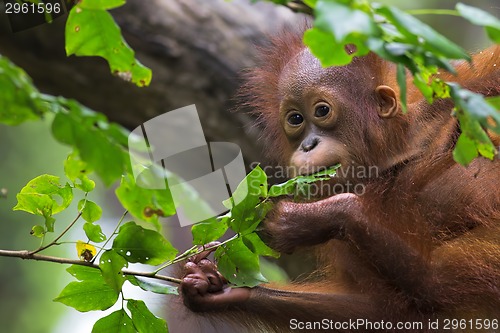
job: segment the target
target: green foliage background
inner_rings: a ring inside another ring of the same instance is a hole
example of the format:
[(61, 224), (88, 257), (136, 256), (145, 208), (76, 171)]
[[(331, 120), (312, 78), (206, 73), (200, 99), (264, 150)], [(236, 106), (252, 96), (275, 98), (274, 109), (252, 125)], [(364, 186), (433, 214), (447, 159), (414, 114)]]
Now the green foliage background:
[[(0, 199), (0, 242), (3, 248), (11, 249), (28, 248), (36, 248), (40, 241), (29, 235), (34, 217), (26, 213), (13, 213), (12, 208), (16, 203), (15, 193), (25, 185), (27, 179), (31, 179), (42, 173), (50, 173), (63, 176), (63, 172), (60, 163), (53, 163), (64, 159), (70, 149), (57, 143), (50, 134), (50, 125), (48, 120), (43, 122), (29, 122), (16, 127), (8, 127), (0, 124), (0, 151), (2, 155), (0, 165), (0, 188), (5, 188), (9, 190), (7, 197)], [(54, 297), (64, 285), (70, 281), (70, 276), (66, 277), (64, 270), (54, 269), (53, 263), (43, 262), (33, 262), (0, 257), (0, 294), (2, 298), (0, 305), (0, 320), (3, 332), (20, 333), (42, 333), (53, 332), (54, 328), (61, 316), (69, 311), (56, 303), (48, 301)], [(55, 250), (54, 255), (67, 255), (66, 250), (61, 248)], [(68, 211), (60, 218), (71, 220), (73, 215)]]
[[(49, 217), (34, 216), (23, 213), (12, 213), (10, 209), (17, 203), (14, 196), (29, 180), (41, 174), (63, 175), (62, 163), (70, 149), (55, 142), (49, 134), (52, 115), (48, 113), (44, 122), (26, 123), (18, 127), (7, 127), (0, 125), (0, 149), (3, 161), (0, 165), (0, 188), (9, 188), (8, 197), (0, 199), (0, 238), (3, 249), (37, 248), (38, 239), (27, 237), (32, 224), (46, 225), (50, 229)], [(72, 281), (64, 270), (55, 268), (54, 264), (29, 262), (0, 257), (0, 276), (2, 301), (0, 307), (0, 318), (7, 325), (1, 328), (8, 332), (52, 332), (51, 327), (63, 309), (59, 304), (50, 302), (66, 282)], [(61, 104), (74, 113), (57, 111), (53, 133), (60, 142), (75, 145), (83, 158), (92, 165), (95, 171), (107, 185), (112, 184), (126, 169), (125, 157), (121, 150), (123, 135), (117, 128), (109, 127), (100, 115), (86, 113), (85, 109), (69, 101), (60, 100)], [(92, 31), (82, 30), (96, 22), (113, 22), (105, 10), (124, 4), (121, 0), (105, 2), (90, 0), (80, 4), (81, 13), (71, 12), (66, 36), (72, 36), (66, 45), (68, 54), (86, 55), (97, 54), (106, 58), (113, 73), (140, 86), (147, 85), (152, 74), (136, 60), (133, 52), (120, 37), (119, 31), (110, 26), (115, 37), (112, 41), (98, 40), (100, 36), (92, 35)], [(209, 223), (194, 228), (195, 244), (202, 244), (218, 237), (229, 227), (243, 234), (223, 251), (221, 246), (215, 254), (221, 257), (220, 265), (228, 272), (237, 271), (236, 267), (248, 268), (234, 282), (245, 285), (254, 285), (263, 279), (258, 270), (258, 259), (254, 254), (275, 255), (253, 233), (257, 221), (265, 215), (266, 206), (262, 211), (253, 212), (261, 192), (254, 198), (233, 210), (233, 219), (222, 219), (224, 227), (219, 230)], [(125, 179), (121, 199), (125, 207), (130, 204), (130, 212), (135, 216), (152, 222), (153, 229), (159, 227), (157, 217), (148, 217), (141, 211), (135, 211), (128, 192), (137, 193), (133, 185), (127, 184)], [(98, 128), (115, 140), (116, 146), (108, 145), (106, 137), (101, 137), (101, 132), (97, 131), (90, 141), (80, 136), (90, 133), (95, 123), (101, 124)], [(58, 216), (58, 221), (71, 221), (77, 211), (76, 201), (66, 212)], [(144, 305), (139, 301), (130, 301), (126, 307), (133, 314), (144, 310)], [(59, 299), (80, 309), (88, 309), (80, 302), (65, 298), (64, 291)], [(445, 2), (422, 1), (417, 4), (422, 7), (433, 8)], [(159, 254), (155, 264), (174, 258), (172, 253)], [(93, 146), (106, 146), (110, 148), (99, 155), (94, 155)], [(51, 254), (69, 257), (74, 256), (53, 248)], [(113, 157), (114, 166), (104, 162), (104, 155)], [(123, 312), (112, 314), (112, 320), (122, 320)], [(169, 208), (165, 202), (154, 208), (161, 209), (166, 213)], [(26, 118), (33, 118), (29, 108), (22, 109)], [(394, 4), (404, 8), (409, 2), (390, 1)], [(449, 54), (461, 56), (459, 51), (449, 47)], [(71, 118), (80, 112), (88, 122), (81, 122), (81, 118)], [(24, 121), (22, 118), (10, 118), (10, 124)], [(139, 320), (133, 322), (138, 330), (144, 323)], [(111, 284), (115, 283), (118, 289), (124, 281), (113, 280)], [(253, 253), (239, 257), (240, 253), (253, 249)], [(36, 99), (33, 108), (44, 109)], [(96, 201), (101, 194), (92, 193), (92, 200)], [(97, 43), (90, 45), (84, 42), (93, 38)], [(133, 254), (133, 260), (141, 261), (141, 256)], [(350, 27), (346, 27), (347, 35), (339, 35), (340, 39), (347, 37)], [(365, 31), (371, 31), (372, 27), (367, 22)], [(446, 26), (457, 31), (453, 23)], [(459, 20), (460, 24), (469, 27), (465, 21)], [(103, 8), (101, 12), (91, 12), (97, 8)], [(19, 102), (16, 97), (8, 104)], [(470, 1), (473, 5), (480, 6), (477, 1)], [(241, 215), (242, 219), (234, 219), (235, 215)], [(81, 286), (76, 281), (70, 286)], [(482, 38), (473, 38), (476, 44)], [(62, 227), (57, 225), (55, 235)], [(362, 22), (367, 18), (355, 17)], [(464, 160), (470, 159), (474, 155), (468, 155)], [(162, 326), (161, 322), (157, 322), (157, 328)], [(115, 268), (111, 267), (109, 272), (114, 272)], [(112, 251), (108, 256), (116, 256)], [(326, 23), (323, 28), (330, 29)], [(477, 30), (479, 36), (485, 36)], [(480, 48), (478, 44), (472, 48)]]

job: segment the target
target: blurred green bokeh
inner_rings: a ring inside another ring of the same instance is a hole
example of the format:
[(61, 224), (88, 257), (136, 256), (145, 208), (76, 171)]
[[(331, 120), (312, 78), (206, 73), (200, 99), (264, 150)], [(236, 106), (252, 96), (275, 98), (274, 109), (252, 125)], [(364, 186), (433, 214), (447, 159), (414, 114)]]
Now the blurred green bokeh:
[[(16, 193), (31, 179), (41, 174), (49, 173), (63, 176), (63, 168), (62, 163), (70, 149), (59, 144), (51, 137), (48, 119), (43, 122), (31, 122), (15, 127), (0, 125), (0, 187), (8, 191), (7, 198), (0, 198), (0, 249), (35, 249), (40, 245), (40, 240), (30, 235), (31, 225), (43, 223), (43, 219), (23, 212), (13, 212), (12, 208), (16, 203)], [(0, 321), (2, 325), (0, 331), (12, 333), (43, 333), (52, 332), (52, 328), (65, 310), (64, 306), (51, 301), (63, 286), (64, 269), (56, 269), (52, 263), (25, 261), (14, 258), (0, 257), (0, 293), (1, 297), (0, 306)], [(70, 213), (58, 217), (62, 221), (71, 221)], [(59, 248), (51, 254), (65, 254)]]
[[(0, 249), (17, 250), (34, 250), (40, 245), (40, 239), (30, 235), (31, 227), (36, 224), (44, 224), (43, 218), (20, 211), (11, 211), (17, 202), (16, 195), (28, 181), (42, 174), (53, 174), (61, 177), (61, 183), (66, 181), (63, 170), (63, 162), (72, 149), (55, 141), (51, 134), (52, 115), (40, 122), (28, 122), (16, 127), (0, 125), (0, 189), (7, 190), (7, 197), (0, 197)], [(66, 327), (76, 311), (59, 303), (51, 302), (73, 278), (65, 271), (67, 266), (46, 262), (26, 261), (15, 258), (0, 257), (0, 324), (0, 332), (17, 333), (44, 333), (61, 332), (62, 327), (56, 328), (59, 322), (65, 319)], [(55, 238), (77, 216), (77, 203), (83, 196), (82, 192), (74, 190), (74, 202), (64, 211), (56, 216), (55, 232), (47, 235), (45, 244)], [(97, 189), (89, 194), (89, 199), (99, 202), (104, 208), (103, 220), (110, 216), (114, 216), (114, 210), (107, 205), (104, 196), (106, 189), (103, 184), (97, 181)], [(44, 254), (77, 259), (75, 244), (64, 244), (44, 251)], [(60, 240), (66, 241), (87, 240), (81, 228), (77, 227)], [(95, 318), (84, 325), (74, 322), (71, 332), (87, 332), (77, 329), (93, 324)], [(82, 323), (89, 317), (81, 314)]]
[[(445, 36), (463, 47), (470, 52), (474, 52), (482, 49), (491, 44), (482, 28), (474, 26), (469, 23), (462, 18), (446, 15), (417, 15), (417, 18), (428, 24)], [(403, 10), (418, 9), (454, 9), (457, 3), (462, 3), (480, 8), (488, 12), (497, 17), (500, 17), (500, 8), (498, 0), (421, 0), (417, 1), (397, 0), (382, 0), (376, 2), (393, 5)]]

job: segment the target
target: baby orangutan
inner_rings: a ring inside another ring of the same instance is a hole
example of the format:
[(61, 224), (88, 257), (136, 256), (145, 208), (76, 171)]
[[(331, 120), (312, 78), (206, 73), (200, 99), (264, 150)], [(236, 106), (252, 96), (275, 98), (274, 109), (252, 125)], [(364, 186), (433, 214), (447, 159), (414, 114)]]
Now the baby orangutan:
[[(444, 99), (429, 105), (414, 87), (408, 87), (408, 114), (402, 114), (394, 66), (373, 54), (355, 58), (348, 66), (324, 68), (302, 43), (300, 35), (288, 34), (274, 40), (274, 45), (262, 54), (262, 66), (251, 71), (243, 92), (248, 96), (248, 103), (259, 114), (270, 155), (282, 164), (294, 167), (299, 174), (309, 174), (338, 163), (342, 165), (334, 184), (363, 184), (364, 195), (346, 192), (322, 197), (316, 201), (299, 203), (286, 200), (278, 202), (262, 224), (262, 236), (274, 250), (289, 253), (303, 247), (314, 247), (317, 251), (321, 274), (311, 283), (293, 283), (285, 286), (263, 285), (253, 288), (232, 288), (203, 253), (186, 264), (181, 289), (185, 306), (196, 312), (203, 312), (215, 318), (225, 318), (246, 327), (251, 332), (290, 332), (298, 322), (319, 322), (325, 319), (341, 324), (359, 320), (392, 324), (379, 331), (405, 332), (396, 323), (422, 322), (422, 327), (412, 332), (434, 331), (428, 325), (429, 321), (441, 320), (441, 330), (445, 319), (500, 319), (500, 161), (477, 158), (467, 168), (455, 163), (451, 155), (461, 131), (456, 118), (451, 116), (452, 100)], [(473, 58), (473, 67), (465, 63), (458, 66), (458, 76), (442, 74), (444, 80), (457, 82), (463, 87), (488, 96), (497, 96), (500, 92), (500, 46), (484, 50)], [(378, 174), (359, 176), (348, 168), (376, 168)], [(331, 331), (342, 332), (356, 331), (352, 326), (338, 324)], [(357, 327), (358, 332), (370, 332), (370, 326)], [(500, 138), (492, 134), (491, 139), (499, 146)], [(308, 332), (322, 330), (316, 327)]]

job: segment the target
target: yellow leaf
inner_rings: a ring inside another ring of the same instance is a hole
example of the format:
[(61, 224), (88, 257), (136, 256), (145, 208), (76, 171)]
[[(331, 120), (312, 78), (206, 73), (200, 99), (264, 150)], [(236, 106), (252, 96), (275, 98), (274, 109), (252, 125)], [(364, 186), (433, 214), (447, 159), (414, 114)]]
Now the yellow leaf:
[(89, 244), (82, 241), (77, 241), (76, 246), (77, 254), (79, 258), (83, 261), (90, 262), (96, 254), (97, 252), (95, 246)]

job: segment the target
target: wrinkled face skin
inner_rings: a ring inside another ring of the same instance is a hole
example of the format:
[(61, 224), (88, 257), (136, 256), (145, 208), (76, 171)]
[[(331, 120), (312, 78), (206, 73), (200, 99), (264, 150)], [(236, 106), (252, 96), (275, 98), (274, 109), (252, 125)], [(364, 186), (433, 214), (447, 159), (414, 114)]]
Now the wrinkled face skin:
[(341, 84), (341, 78), (336, 78), (329, 70), (322, 67), (318, 60), (306, 49), (286, 65), (280, 77), (279, 91), (280, 99), (280, 120), (286, 136), (294, 152), (290, 156), (289, 165), (294, 167), (295, 175), (302, 174), (311, 174), (319, 171), (323, 168), (332, 166), (338, 163), (348, 165), (352, 162), (347, 147), (347, 143), (342, 138), (343, 128), (348, 121), (345, 103), (339, 98), (340, 92), (335, 88)]
[[(373, 81), (375, 76), (364, 67), (354, 64), (342, 67), (323, 68), (318, 60), (312, 55), (308, 49), (304, 49), (286, 65), (279, 79), (279, 93), (280, 102), (279, 115), (281, 124), (292, 152), (288, 158), (288, 164), (294, 169), (291, 176), (312, 174), (340, 163), (345, 175), (349, 174), (359, 166), (381, 165), (394, 150), (386, 145), (382, 133), (393, 123), (381, 120), (393, 118), (400, 112), (396, 92), (387, 85), (378, 85)], [(384, 144), (383, 148), (374, 146), (374, 142)], [(359, 176), (344, 176), (345, 180)]]

